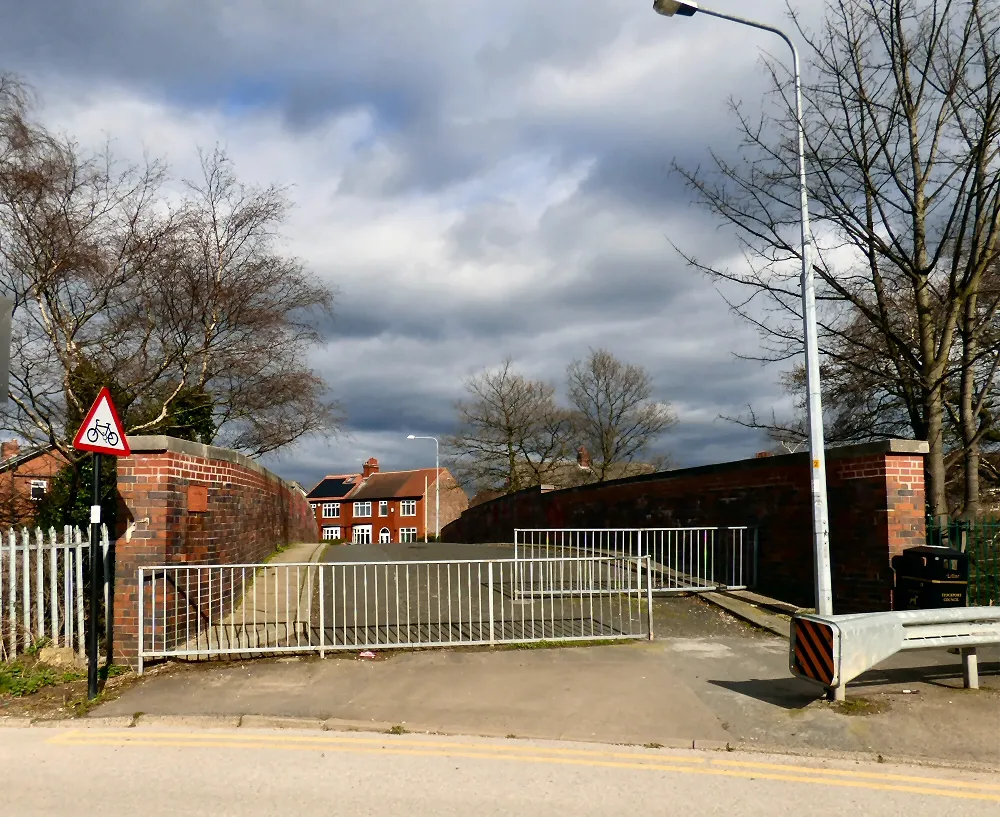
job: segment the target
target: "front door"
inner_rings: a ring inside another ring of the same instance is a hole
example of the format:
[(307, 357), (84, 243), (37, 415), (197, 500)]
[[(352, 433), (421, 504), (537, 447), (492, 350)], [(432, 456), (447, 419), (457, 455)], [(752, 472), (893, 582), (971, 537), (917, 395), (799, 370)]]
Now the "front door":
[(382, 544), (386, 544), (391, 543), (391, 536), (390, 532), (388, 528), (382, 528), (379, 535), (379, 542)]
[(352, 539), (355, 544), (372, 544), (372, 525), (355, 525), (353, 528), (353, 535)]

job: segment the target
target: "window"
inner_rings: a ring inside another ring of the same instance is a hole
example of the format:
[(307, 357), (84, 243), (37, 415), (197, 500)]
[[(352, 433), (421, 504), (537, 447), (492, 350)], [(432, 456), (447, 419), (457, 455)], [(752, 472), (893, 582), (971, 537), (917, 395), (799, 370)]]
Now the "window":
[(340, 503), (334, 502), (326, 502), (322, 504), (322, 518), (339, 518), (340, 514)]
[(388, 501), (379, 501), (379, 516), (384, 517), (388, 515)]
[(391, 543), (391, 534), (389, 528), (382, 528), (379, 535), (379, 543), (384, 544)]
[(353, 513), (354, 517), (371, 517), (371, 504), (370, 500), (365, 502), (353, 502)]
[(331, 527), (323, 527), (322, 532), (322, 536), (323, 540), (337, 540), (341, 538), (340, 527), (338, 526), (333, 526)]
[(372, 540), (372, 525), (360, 525), (353, 528), (353, 542), (357, 544), (371, 544)]
[(401, 528), (400, 531), (399, 541), (402, 543), (412, 542), (416, 542), (417, 538), (417, 528)]
[(40, 500), (44, 498), (47, 488), (47, 480), (40, 480), (36, 479), (31, 481), (30, 488), (30, 495), (32, 500)]
[(416, 500), (404, 500), (400, 502), (400, 516), (416, 516)]

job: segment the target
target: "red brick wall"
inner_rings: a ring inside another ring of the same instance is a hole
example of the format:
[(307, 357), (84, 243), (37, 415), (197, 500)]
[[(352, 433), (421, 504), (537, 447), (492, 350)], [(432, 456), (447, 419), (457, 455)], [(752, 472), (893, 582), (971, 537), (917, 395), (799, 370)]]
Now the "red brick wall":
[[(138, 631), (138, 568), (186, 563), (203, 564), (259, 563), (280, 545), (317, 540), (314, 515), (303, 493), (251, 460), (235, 452), (161, 436), (128, 438), (133, 455), (118, 459), (118, 486), (120, 501), (115, 547), (115, 595), (114, 610), (116, 654), (128, 660), (136, 655)], [(212, 587), (213, 597), (232, 590), (238, 599), (241, 588)], [(148, 581), (145, 604), (152, 603)], [(166, 608), (173, 611), (173, 594)]]
[[(608, 483), (543, 493), (538, 488), (475, 505), (441, 533), (446, 541), (483, 542), (512, 541), (514, 528), (734, 526), (750, 525), (758, 528), (759, 563), (758, 588), (769, 595), (806, 606), (814, 604), (812, 513), (808, 454), (791, 454), (653, 474)], [(923, 455), (926, 443), (892, 440), (877, 443), (829, 449), (827, 464), (835, 613), (890, 610), (892, 579), (890, 558), (905, 547), (925, 542)]]

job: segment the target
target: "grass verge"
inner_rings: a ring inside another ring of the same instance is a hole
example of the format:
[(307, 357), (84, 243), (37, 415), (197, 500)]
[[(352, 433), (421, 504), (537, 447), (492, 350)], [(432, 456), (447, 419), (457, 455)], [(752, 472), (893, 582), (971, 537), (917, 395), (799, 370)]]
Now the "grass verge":
[(0, 696), (6, 695), (17, 698), (36, 693), (46, 687), (73, 682), (86, 677), (86, 672), (75, 668), (55, 668), (36, 662), (18, 660), (0, 665)]

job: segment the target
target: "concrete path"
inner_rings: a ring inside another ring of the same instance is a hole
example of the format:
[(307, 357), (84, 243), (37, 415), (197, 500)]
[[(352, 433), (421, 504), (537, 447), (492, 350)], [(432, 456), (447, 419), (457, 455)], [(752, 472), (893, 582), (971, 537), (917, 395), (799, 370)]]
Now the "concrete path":
[(259, 714), (397, 724), (416, 730), (441, 731), (449, 733), (637, 743), (706, 740), (724, 743), (730, 737), (711, 711), (656, 654), (622, 645), (600, 647), (479, 652), (447, 650), (396, 654), (378, 662), (338, 658), (325, 660), (290, 659), (196, 668), (147, 682), (95, 711), (99, 715), (130, 715), (136, 712), (176, 715), (230, 715)]
[(272, 556), (266, 566), (257, 569), (233, 568), (227, 578), (225, 568), (220, 572), (237, 588), (242, 588), (242, 595), (230, 613), (220, 618), (214, 626), (206, 626), (195, 616), (179, 625), (194, 633), (177, 648), (185, 650), (252, 649), (257, 646), (289, 643), (306, 636), (312, 614), (311, 602), (316, 581), (316, 570), (307, 566), (317, 562), (328, 546), (324, 543), (297, 543)]
[(161, 815), (266, 817), (292, 815), (316, 817), (334, 814), (429, 817), (511, 815), (604, 817), (625, 814), (742, 815), (748, 817), (791, 817), (857, 814), (869, 817), (952, 817), (993, 817), (1000, 809), (1000, 786), (995, 776), (952, 770), (934, 770), (868, 762), (816, 761), (788, 757), (524, 741), (283, 730), (148, 728), (127, 729), (62, 729), (0, 730), (0, 765), (4, 770), (4, 806), (6, 813), (36, 817), (64, 817), (68, 812)]
[(230, 624), (246, 619), (251, 620), (255, 613), (261, 621), (291, 623), (299, 619), (311, 592), (312, 571), (304, 567), (297, 570), (284, 566), (308, 564), (318, 562), (327, 547), (324, 543), (297, 543), (272, 556), (267, 564), (277, 570), (260, 569), (253, 578), (248, 578), (242, 601), (223, 623)]

